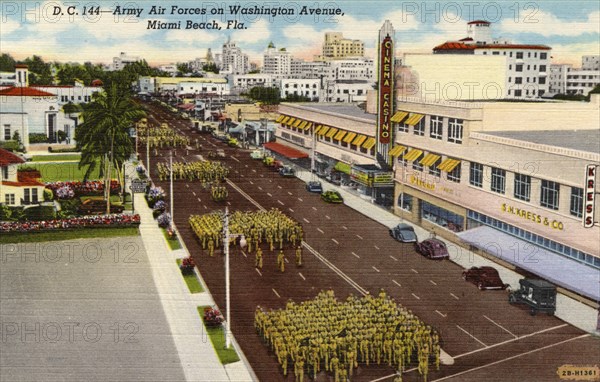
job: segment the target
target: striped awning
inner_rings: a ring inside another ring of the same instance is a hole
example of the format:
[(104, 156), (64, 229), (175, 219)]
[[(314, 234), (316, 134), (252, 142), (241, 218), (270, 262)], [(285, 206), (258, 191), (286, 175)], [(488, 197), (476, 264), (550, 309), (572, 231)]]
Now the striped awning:
[(398, 111), (390, 120), (392, 121), (390, 122), (401, 123), (403, 119), (404, 120), (409, 113), (404, 111)]
[(421, 165), (429, 167), (436, 163), (440, 158), (442, 156), (430, 153), (426, 155), (425, 156), (419, 163), (421, 164)]
[(413, 126), (419, 123), (424, 116), (425, 115), (414, 113), (405, 121), (405, 124), (412, 126)]
[(339, 130), (337, 134), (333, 137), (333, 139), (339, 141), (346, 135), (347, 131), (343, 130)]
[(339, 129), (331, 127), (333, 128), (330, 128), (330, 129), (326, 135), (327, 138), (331, 138), (339, 131), (337, 130)]
[(451, 172), (460, 164), (460, 160), (448, 158), (442, 162), (438, 167), (438, 169), (447, 172)]
[(280, 115), (276, 120), (275, 122), (279, 123), (283, 122), (281, 121), (287, 116), (283, 115)]
[(349, 143), (356, 137), (357, 133), (351, 132), (350, 132), (344, 137), (343, 142)]
[(293, 126), (294, 122), (295, 124), (296, 118), (292, 118), (294, 117), (291, 118), (285, 123), (289, 126)]
[(299, 127), (302, 122), (305, 122), (301, 119), (297, 119), (295, 123), (294, 122), (293, 127)]
[(405, 155), (404, 159), (407, 161), (414, 161), (419, 158), (422, 154), (423, 153), (422, 151), (417, 149), (414, 149), (409, 152), (409, 153)]
[(318, 132), (319, 137), (320, 136), (324, 136), (327, 133), (330, 128), (330, 127), (323, 125), (322, 125)]
[(298, 126), (299, 129), (305, 130), (307, 126), (310, 126), (308, 121), (302, 121)]
[(358, 146), (362, 144), (367, 138), (366, 136), (362, 135), (358, 135), (351, 144)]
[(368, 150), (372, 148), (373, 148), (376, 143), (376, 139), (371, 137), (366, 140), (366, 142), (361, 146), (364, 148)]
[(286, 116), (279, 122), (282, 124), (286, 124), (288, 120), (292, 117), (288, 116)]
[(396, 146), (389, 151), (388, 154), (389, 155), (395, 157), (397, 157), (401, 155), (407, 148), (404, 146), (398, 145), (400, 146)]

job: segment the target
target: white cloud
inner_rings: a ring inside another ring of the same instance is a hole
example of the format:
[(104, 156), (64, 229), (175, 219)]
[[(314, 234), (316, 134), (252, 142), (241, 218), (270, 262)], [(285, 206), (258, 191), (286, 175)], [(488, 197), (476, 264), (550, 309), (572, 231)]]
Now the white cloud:
[(213, 32), (208, 30), (170, 30), (166, 32), (164, 40), (170, 42), (174, 44), (181, 44), (176, 46), (181, 46), (182, 43), (185, 46), (191, 46), (195, 43), (200, 42), (203, 44), (210, 43), (214, 42), (221, 37), (217, 32)]
[(18, 30), (22, 27), (21, 23), (11, 19), (7, 19), (6, 21), (1, 23), (1, 25), (2, 35), (6, 35)]
[(592, 42), (588, 43), (564, 44), (552, 44), (552, 49), (551, 54), (553, 63), (570, 63), (577, 67), (581, 67), (581, 56), (586, 55), (600, 55), (600, 47), (597, 42)]
[(261, 19), (253, 23), (245, 22), (247, 29), (239, 30), (221, 30), (226, 34), (231, 31), (230, 35), (232, 40), (239, 46), (243, 48), (243, 44), (251, 44), (255, 43), (264, 42), (268, 40), (271, 36), (270, 23), (265, 19)]
[(589, 14), (587, 20), (581, 21), (567, 21), (559, 18), (551, 13), (543, 11), (537, 11), (536, 13), (527, 15), (529, 17), (523, 17), (517, 22), (511, 18), (504, 19), (500, 24), (500, 30), (505, 33), (535, 33), (546, 37), (553, 36), (577, 36), (588, 33), (600, 34), (600, 11), (593, 12)]

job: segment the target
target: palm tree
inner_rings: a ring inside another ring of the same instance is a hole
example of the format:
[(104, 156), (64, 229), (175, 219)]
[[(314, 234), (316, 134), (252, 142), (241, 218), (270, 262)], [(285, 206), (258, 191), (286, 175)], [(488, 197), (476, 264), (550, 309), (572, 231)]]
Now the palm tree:
[(109, 211), (111, 167), (115, 169), (123, 187), (122, 177), (124, 176), (121, 171), (122, 165), (134, 151), (132, 140), (129, 135), (129, 130), (134, 122), (144, 117), (145, 113), (139, 106), (134, 103), (128, 94), (120, 91), (114, 83), (110, 88), (103, 92), (94, 93), (93, 101), (85, 109), (83, 113), (83, 123), (76, 129), (75, 138), (82, 154), (79, 164), (79, 169), (87, 167), (84, 177), (85, 181), (99, 165), (99, 174), (105, 178), (105, 197), (107, 201), (107, 214)]

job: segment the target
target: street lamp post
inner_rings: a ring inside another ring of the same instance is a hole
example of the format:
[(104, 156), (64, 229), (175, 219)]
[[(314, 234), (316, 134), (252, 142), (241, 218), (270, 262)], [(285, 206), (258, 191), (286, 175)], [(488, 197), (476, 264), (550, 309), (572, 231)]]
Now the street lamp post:
[(173, 170), (172, 151), (170, 151), (170, 165), (169, 169), (170, 175), (170, 192), (169, 190), (170, 198), (170, 209), (171, 221), (170, 226), (171, 224), (171, 230), (174, 231), (173, 226), (174, 228), (174, 217), (173, 213), (174, 209), (173, 204), (174, 199), (173, 190)]
[(147, 175), (148, 179), (151, 179), (150, 173), (151, 175), (150, 166), (150, 159), (149, 140), (149, 128), (146, 129), (147, 135), (146, 143), (147, 141), (146, 148), (146, 167)]
[(243, 249), (247, 243), (244, 234), (230, 234), (229, 229), (229, 218), (228, 209), (226, 206), (223, 226), (224, 236), (225, 267), (226, 296), (226, 316), (225, 325), (226, 323), (225, 332), (225, 347), (227, 350), (230, 346), (231, 340), (230, 336), (231, 324), (230, 297), (230, 283), (229, 248), (229, 242), (231, 238), (236, 238), (240, 237), (240, 245)]

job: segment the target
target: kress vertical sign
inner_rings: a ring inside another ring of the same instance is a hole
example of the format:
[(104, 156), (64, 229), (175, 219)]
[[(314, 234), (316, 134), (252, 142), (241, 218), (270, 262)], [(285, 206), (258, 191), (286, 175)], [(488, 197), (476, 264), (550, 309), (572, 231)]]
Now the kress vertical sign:
[(379, 143), (386, 144), (390, 144), (391, 130), (390, 121), (392, 109), (393, 72), (393, 39), (388, 35), (383, 40), (380, 46), (379, 69), (379, 94), (378, 127)]
[(595, 205), (596, 167), (595, 165), (586, 165), (585, 183), (585, 187), (583, 211), (583, 224), (584, 228), (590, 228), (594, 226), (594, 209)]

